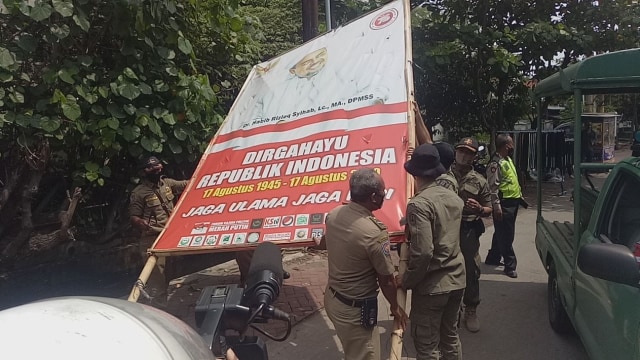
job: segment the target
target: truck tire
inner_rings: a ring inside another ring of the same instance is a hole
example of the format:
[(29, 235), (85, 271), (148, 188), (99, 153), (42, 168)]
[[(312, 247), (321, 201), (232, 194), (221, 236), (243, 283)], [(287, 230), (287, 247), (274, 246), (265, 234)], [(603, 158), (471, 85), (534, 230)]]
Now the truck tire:
[(550, 261), (548, 275), (548, 314), (550, 325), (555, 332), (561, 334), (566, 334), (572, 331), (573, 327), (567, 314), (562, 302), (559, 290), (555, 266), (552, 261), (551, 263)]

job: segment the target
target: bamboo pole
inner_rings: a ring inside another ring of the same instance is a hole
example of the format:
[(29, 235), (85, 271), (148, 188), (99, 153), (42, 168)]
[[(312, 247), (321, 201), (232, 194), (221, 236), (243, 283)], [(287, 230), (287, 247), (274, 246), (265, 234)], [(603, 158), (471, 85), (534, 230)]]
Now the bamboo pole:
[[(401, 329), (399, 319), (394, 319), (393, 328), (394, 329), (391, 334), (391, 349), (390, 360), (400, 360), (402, 356), (403, 339), (404, 331)], [(406, 242), (400, 243), (400, 258), (398, 268), (399, 276), (402, 277), (408, 266), (408, 247)], [(402, 309), (406, 311), (406, 306), (407, 292), (403, 289), (397, 289), (397, 302)]]
[(140, 289), (145, 285), (154, 269), (158, 259), (156, 255), (151, 254), (148, 259), (138, 279), (134, 285), (132, 289), (128, 298), (128, 301), (137, 302), (140, 295)]
[[(403, 5), (405, 41), (405, 78), (408, 97), (407, 102), (408, 136), (407, 142), (409, 148), (415, 148), (416, 141), (415, 128), (415, 117), (413, 112), (412, 105), (414, 98), (414, 90), (412, 64), (412, 41), (410, 20), (411, 14), (409, 0), (403, 0)], [(391, 347), (390, 360), (400, 360), (402, 354), (403, 338), (404, 332), (400, 325), (399, 319), (394, 319), (394, 323), (393, 330), (391, 334)], [(402, 278), (407, 268), (408, 260), (408, 247), (406, 241), (400, 244), (400, 258), (398, 268), (400, 278)], [(397, 291), (397, 301), (400, 307), (406, 312), (406, 304), (407, 292), (400, 287)], [(407, 175), (407, 199), (412, 198), (414, 191), (414, 180), (412, 176)]]

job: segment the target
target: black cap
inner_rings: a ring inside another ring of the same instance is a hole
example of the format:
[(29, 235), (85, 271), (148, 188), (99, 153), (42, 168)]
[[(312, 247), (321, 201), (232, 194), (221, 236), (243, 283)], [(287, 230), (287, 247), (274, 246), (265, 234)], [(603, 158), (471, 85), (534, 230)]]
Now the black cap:
[(438, 151), (440, 158), (441, 163), (445, 169), (449, 169), (455, 159), (455, 151), (454, 147), (450, 144), (445, 142), (439, 142), (434, 144)]
[(409, 174), (420, 177), (429, 177), (436, 178), (447, 171), (441, 163), (438, 151), (435, 145), (429, 144), (424, 144), (417, 147), (409, 161), (405, 162), (404, 167)]
[(145, 158), (142, 163), (141, 166), (142, 169), (150, 167), (161, 164), (161, 162), (157, 157), (152, 155)]
[(457, 149), (463, 147), (468, 149), (474, 152), (478, 152), (479, 144), (477, 140), (471, 137), (465, 137), (454, 147)]

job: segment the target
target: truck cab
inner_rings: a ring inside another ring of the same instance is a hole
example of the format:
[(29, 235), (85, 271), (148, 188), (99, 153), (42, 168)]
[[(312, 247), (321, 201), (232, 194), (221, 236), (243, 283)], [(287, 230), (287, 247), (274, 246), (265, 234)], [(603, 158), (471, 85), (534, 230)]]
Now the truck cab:
[[(615, 164), (581, 163), (581, 146), (582, 96), (590, 94), (640, 92), (640, 49), (630, 49), (587, 58), (539, 82), (534, 91), (540, 109), (544, 98), (572, 93), (575, 105), (574, 124), (574, 171), (575, 177), (573, 222), (562, 222), (552, 218), (546, 218), (542, 208), (541, 180), (538, 180), (538, 211), (535, 242), (538, 254), (548, 274), (548, 310), (550, 325), (557, 332), (562, 333), (574, 330), (580, 336), (590, 359), (640, 359), (640, 158), (632, 157)], [(591, 177), (590, 172), (609, 173), (601, 185)], [(538, 142), (538, 168), (542, 168), (541, 160), (542, 144)], [(538, 120), (539, 133), (541, 128), (541, 116)]]

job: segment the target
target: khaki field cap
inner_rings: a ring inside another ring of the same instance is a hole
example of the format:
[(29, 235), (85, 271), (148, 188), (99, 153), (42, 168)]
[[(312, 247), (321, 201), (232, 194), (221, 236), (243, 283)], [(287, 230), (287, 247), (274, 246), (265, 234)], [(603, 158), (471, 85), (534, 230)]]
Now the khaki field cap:
[(478, 152), (479, 144), (477, 140), (471, 137), (465, 137), (454, 147), (457, 149), (463, 147), (468, 149), (474, 152)]
[(431, 144), (423, 144), (416, 148), (410, 160), (404, 163), (404, 168), (410, 175), (421, 177), (429, 177), (436, 178), (446, 172), (446, 170), (440, 162), (439, 154), (437, 148)]

